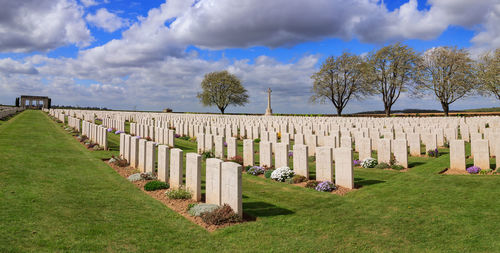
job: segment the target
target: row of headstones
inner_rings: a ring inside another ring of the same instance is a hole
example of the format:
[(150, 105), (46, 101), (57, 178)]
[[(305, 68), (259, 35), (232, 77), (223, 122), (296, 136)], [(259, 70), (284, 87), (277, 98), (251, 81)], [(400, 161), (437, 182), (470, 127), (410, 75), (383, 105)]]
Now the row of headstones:
[(117, 119), (122, 119), (129, 120), (134, 119), (137, 121), (151, 119), (173, 122), (185, 121), (186, 122), (200, 122), (202, 121), (220, 123), (241, 123), (262, 122), (267, 123), (271, 122), (276, 125), (278, 123), (284, 123), (291, 124), (296, 123), (303, 125), (311, 126), (316, 130), (318, 124), (328, 124), (333, 123), (347, 127), (351, 126), (372, 127), (389, 127), (394, 128), (402, 126), (414, 126), (418, 127), (427, 126), (452, 127), (461, 124), (469, 124), (481, 130), (485, 128), (485, 123), (494, 123), (495, 127), (500, 127), (500, 121), (498, 117), (471, 117), (467, 118), (457, 117), (446, 117), (424, 118), (415, 117), (399, 118), (348, 118), (326, 117), (298, 117), (276, 116), (269, 117), (253, 116), (239, 116), (235, 115), (231, 116), (226, 115), (180, 114), (171, 113), (167, 114), (161, 113), (116, 112), (89, 111), (85, 110), (60, 110), (66, 112), (70, 112), (81, 115), (91, 113), (101, 117), (108, 116)]
[[(185, 135), (194, 136), (196, 132), (210, 133), (211, 128), (213, 131), (214, 126), (210, 127), (210, 122), (205, 122), (205, 125), (195, 125), (193, 130), (193, 125), (183, 121), (166, 122), (159, 120), (153, 120), (149, 118), (139, 120), (147, 124), (159, 126), (170, 125), (175, 125), (178, 134)], [(442, 145), (444, 138), (449, 139), (456, 139), (458, 122), (457, 122), (454, 127), (445, 128), (441, 128), (432, 131), (438, 135), (438, 145)], [(284, 125), (268, 124), (268, 129), (261, 127), (265, 124), (260, 125), (262, 132), (264, 129), (274, 131), (281, 130), (281, 133), (288, 131), (292, 134), (294, 129), (299, 133), (302, 133), (302, 126), (298, 126), (294, 128), (291, 124), (285, 123)], [(253, 135), (258, 138), (259, 133), (258, 126), (248, 126), (244, 127), (244, 124), (240, 124), (240, 136), (250, 135), (247, 138), (255, 139)], [(412, 133), (416, 131), (422, 134), (429, 133), (431, 128), (428, 125), (427, 128), (417, 128), (413, 127), (400, 129), (401, 133)], [(489, 130), (483, 127), (474, 127), (473, 126), (465, 128), (466, 125), (461, 125), (464, 129), (463, 139), (468, 139), (469, 133), (476, 134), (478, 130)], [(373, 135), (378, 137), (380, 134), (393, 136), (395, 131), (398, 136), (398, 130), (391, 128), (389, 129), (371, 129), (369, 130), (371, 136), (372, 130), (376, 130), (377, 134), (373, 134)], [(225, 137), (237, 135), (238, 128), (235, 123), (230, 126), (228, 126), (221, 132), (226, 132)], [(357, 132), (346, 129), (340, 129), (341, 133), (348, 133), (342, 136), (352, 135), (354, 140)], [(319, 124), (313, 124), (313, 128), (316, 132), (319, 129), (325, 129)], [(368, 132), (368, 128), (356, 128), (358, 131), (363, 130)], [(309, 129), (304, 131), (304, 133), (313, 132)], [(221, 131), (213, 133), (211, 134), (220, 135)], [(323, 135), (327, 134), (323, 130), (323, 133), (319, 133), (318, 135)], [(250, 127), (252, 131), (245, 133)], [(227, 132), (234, 132), (234, 134), (227, 134)], [(339, 129), (339, 124), (336, 128), (332, 129)], [(289, 137), (293, 139), (293, 134)], [(375, 142), (373, 146), (377, 146)], [(276, 126), (275, 128), (271, 126)]]
[[(214, 151), (214, 156), (221, 159), (228, 158), (232, 158), (237, 156), (237, 138), (233, 137), (230, 137), (226, 140), (224, 136), (214, 136), (210, 134), (206, 134), (198, 133), (196, 138), (197, 142), (197, 152), (200, 154), (207, 151), (210, 152)], [(227, 147), (227, 153), (223, 152), (226, 145)]]
[(133, 135), (145, 138), (148, 137), (158, 143), (167, 145), (171, 147), (175, 147), (175, 131), (171, 129), (166, 128), (156, 127), (148, 125), (139, 124), (135, 123), (130, 123), (130, 134)]
[[(354, 189), (353, 158), (353, 150), (349, 147), (341, 147), (337, 148), (325, 146), (323, 147), (318, 147), (316, 151), (316, 181), (329, 181), (333, 182), (334, 177), (333, 168), (333, 164), (335, 161), (335, 184), (350, 189)], [(293, 147), (293, 169), (296, 174), (309, 178), (309, 164), (308, 145), (296, 144)], [(277, 143), (275, 148), (274, 157), (275, 168), (285, 167), (289, 167), (289, 144), (285, 143)], [(272, 162), (273, 154), (272, 150), (273, 142), (259, 142), (259, 166), (272, 167)], [(253, 166), (255, 158), (253, 140), (244, 140), (243, 147), (243, 157), (244, 165)]]
[(49, 111), (49, 115), (50, 115), (56, 118), (61, 121), (63, 122), (61, 123), (65, 123), (65, 115), (66, 115), (63, 110), (59, 110), (51, 109)]
[(69, 116), (67, 117), (68, 125), (68, 126), (72, 127), (74, 129), (79, 132), (81, 131), (81, 121), (80, 119)]
[[(481, 139), (476, 139), (471, 141), (471, 154), (474, 160), (474, 165), (482, 169), (483, 170), (490, 169), (490, 158), (489, 141)], [(462, 171), (466, 170), (465, 140), (451, 140), (449, 144), (450, 144), (450, 170)], [(494, 144), (496, 153), (494, 155), (496, 158), (496, 169), (500, 168), (500, 141), (495, 143)]]
[(0, 119), (2, 119), (10, 116), (15, 114), (20, 111), (24, 110), (23, 108), (19, 107), (5, 107), (0, 110)]
[[(319, 152), (316, 156), (316, 162), (317, 180), (324, 181), (333, 181), (333, 162), (335, 159), (335, 184), (351, 189), (354, 187), (353, 166), (353, 154), (351, 148), (318, 147)], [(289, 143), (278, 143), (274, 144), (270, 142), (261, 141), (259, 145), (259, 166), (272, 167), (273, 149), (275, 145), (275, 168), (285, 167), (289, 167)], [(224, 158), (224, 136), (215, 136), (215, 138), (211, 135), (198, 134), (197, 140), (198, 150), (199, 154), (205, 151), (213, 151), (212, 147), (215, 146), (215, 156), (219, 158)], [(295, 144), (293, 148), (293, 161), (295, 173), (309, 178), (308, 151), (308, 146), (300, 144)], [(243, 166), (254, 166), (255, 162), (254, 141), (246, 138), (243, 142)], [(227, 141), (227, 157), (234, 157), (237, 153), (237, 139), (231, 136)]]
[[(158, 180), (169, 183), (171, 188), (175, 189), (183, 186), (183, 150), (176, 148), (170, 148), (165, 145), (157, 145), (155, 142), (142, 139), (123, 133), (120, 136), (120, 156), (129, 161), (131, 167), (136, 168), (143, 172), (149, 172), (155, 174), (155, 165), (157, 161), (157, 172)], [(242, 165), (232, 162), (224, 162), (219, 159), (213, 158), (206, 160), (206, 203), (219, 205), (228, 204), (238, 215), (242, 216), (242, 181), (241, 177)], [(192, 198), (196, 201), (201, 201), (201, 155), (194, 153), (186, 153), (186, 190), (192, 193)]]
[(119, 131), (125, 132), (125, 121), (123, 120), (117, 120), (109, 118), (103, 118), (102, 121), (102, 125), (105, 127), (109, 128), (113, 128)]
[(96, 143), (100, 146), (104, 148), (106, 150), (108, 149), (108, 145), (107, 130), (105, 127), (86, 121), (82, 121), (81, 131), (83, 135), (87, 136), (92, 142)]
[[(475, 133), (470, 135), (470, 141), (471, 145), (474, 141), (475, 140), (484, 140), (488, 141), (489, 145), (489, 148), (490, 156), (495, 156), (497, 148), (496, 149), (496, 144), (500, 142), (500, 129), (498, 128), (494, 129), (490, 128), (492, 129), (488, 129), (484, 132), (484, 136), (480, 133)], [(473, 151), (474, 147), (473, 149), (474, 146), (470, 146)]]
[[(308, 135), (305, 139), (303, 134), (295, 134), (295, 144), (304, 144), (308, 146), (308, 156), (314, 156), (316, 151), (316, 147), (325, 146), (329, 146), (333, 148), (342, 147), (350, 148), (352, 145), (352, 141), (351, 137), (344, 137), (340, 138), (340, 143), (338, 136), (324, 136)], [(202, 153), (206, 151), (211, 151), (215, 149), (215, 156), (221, 158), (225, 157), (223, 153), (225, 136), (214, 136), (210, 134), (206, 134), (198, 133), (197, 138), (197, 147), (198, 153)], [(401, 165), (407, 167), (407, 155), (399, 154), (407, 150), (402, 147), (408, 144), (404, 139), (376, 139), (376, 143), (383, 143), (379, 146), (389, 150), (381, 150), (384, 155), (388, 151), (389, 157), (387, 160), (383, 154), (382, 161), (390, 160), (390, 152), (394, 153), (401, 159)], [(372, 149), (379, 150), (372, 147), (372, 139), (366, 138), (357, 138), (355, 142), (355, 150), (360, 152), (360, 159), (365, 159), (371, 157)], [(409, 134), (410, 144), (410, 151), (412, 155), (419, 156), (421, 152), (420, 147), (420, 134)], [(276, 151), (274, 147), (278, 144), (277, 132), (264, 132), (261, 141), (273, 143), (272, 152)], [(227, 140), (228, 158), (236, 156), (236, 138), (230, 136)], [(426, 150), (437, 148), (436, 135), (431, 134), (426, 136), (425, 140)], [(284, 133), (281, 137), (281, 142), (290, 145), (290, 136)], [(391, 144), (385, 144), (388, 140)], [(318, 140), (323, 140), (321, 144)], [(393, 150), (397, 147), (397, 151)]]

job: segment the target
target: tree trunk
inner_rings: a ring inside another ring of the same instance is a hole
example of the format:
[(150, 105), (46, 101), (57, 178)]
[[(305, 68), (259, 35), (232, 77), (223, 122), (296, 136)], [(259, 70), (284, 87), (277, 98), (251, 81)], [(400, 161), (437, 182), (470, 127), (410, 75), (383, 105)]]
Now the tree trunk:
[(224, 114), (225, 108), (219, 107), (219, 109), (221, 112), (221, 114)]
[(335, 108), (337, 109), (337, 116), (341, 116), (342, 112), (343, 109), (339, 107)]
[(441, 102), (442, 107), (445, 115), (446, 117), (449, 116), (449, 104), (448, 104), (445, 102)]
[(385, 109), (385, 115), (386, 117), (390, 117), (391, 111), (391, 107), (387, 105), (384, 105)]

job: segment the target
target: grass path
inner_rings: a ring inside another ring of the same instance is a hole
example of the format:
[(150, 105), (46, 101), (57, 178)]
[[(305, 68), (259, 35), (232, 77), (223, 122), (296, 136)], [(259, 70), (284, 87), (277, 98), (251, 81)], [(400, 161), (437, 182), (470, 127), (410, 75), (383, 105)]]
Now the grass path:
[(500, 176), (453, 176), (436, 174), (448, 165), (448, 155), (429, 159), (405, 173), (367, 169), (355, 169), (356, 182), (364, 187), (343, 197), (314, 191), (243, 174), (243, 211), (258, 217), (258, 221), (230, 227), (210, 234), (140, 191), (99, 159), (117, 151), (103, 152), (88, 151), (41, 111), (26, 111), (0, 125), (0, 252), (107, 251), (150, 252), (197, 251), (201, 252), (276, 251), (326, 252), (331, 251), (404, 251), (491, 252), (500, 251), (498, 231), (500, 222)]

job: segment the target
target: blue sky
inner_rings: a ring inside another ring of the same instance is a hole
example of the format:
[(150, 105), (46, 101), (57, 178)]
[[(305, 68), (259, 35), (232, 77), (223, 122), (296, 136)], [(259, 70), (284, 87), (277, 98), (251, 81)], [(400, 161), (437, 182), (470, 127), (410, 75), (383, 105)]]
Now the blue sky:
[[(338, 55), (345, 51), (361, 55), (366, 54), (391, 43), (402, 42), (420, 52), (439, 46), (455, 46), (468, 49), (473, 57), (500, 46), (500, 0), (400, 0), (386, 1), (366, 0), (352, 1), (330, 0), (270, 0), (200, 0), (134, 1), (116, 0), (27, 0), (22, 3), (0, 0), (3, 7), (0, 14), (0, 60), (0, 104), (12, 104), (16, 96), (26, 94), (51, 96), (54, 104), (97, 106), (119, 109), (160, 110), (170, 106), (174, 111), (217, 112), (216, 108), (203, 108), (196, 98), (204, 73), (226, 69), (240, 77), (250, 95), (250, 103), (244, 107), (229, 107), (227, 112), (265, 112), (265, 90), (270, 86), (273, 90), (273, 111), (279, 113), (335, 113), (332, 104), (309, 104), (311, 77), (327, 56)], [(440, 109), (440, 105), (432, 95), (417, 99), (406, 94), (394, 105), (394, 109), (416, 108), (429, 109)], [(500, 106), (498, 101), (490, 97), (469, 97), (452, 104), (451, 109), (459, 109)], [(353, 112), (384, 109), (380, 97), (374, 96), (358, 101), (351, 101), (344, 112)]]

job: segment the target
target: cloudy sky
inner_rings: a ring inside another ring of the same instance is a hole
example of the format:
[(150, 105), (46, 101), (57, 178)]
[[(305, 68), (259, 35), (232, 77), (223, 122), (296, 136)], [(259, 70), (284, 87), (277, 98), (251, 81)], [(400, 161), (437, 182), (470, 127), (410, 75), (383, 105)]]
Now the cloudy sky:
[[(249, 92), (250, 102), (246, 107), (230, 107), (226, 112), (264, 112), (266, 107), (266, 90), (269, 86), (273, 91), (273, 112), (278, 113), (334, 113), (332, 104), (318, 105), (308, 103), (312, 83), (310, 78), (326, 57), (347, 51), (362, 55), (394, 42), (402, 42), (421, 52), (436, 46), (455, 46), (468, 49), (476, 55), (486, 50), (500, 47), (500, 0), (296, 0), (144, 0), (140, 1), (118, 0), (0, 0), (0, 104), (13, 104), (16, 97), (22, 94), (50, 96), (54, 104), (106, 107), (116, 109), (159, 110), (169, 107), (176, 111), (215, 112), (217, 108), (203, 108), (196, 98), (204, 73), (226, 69), (240, 77)], [(427, 109), (441, 109), (439, 104), (432, 96), (416, 99), (405, 95), (394, 105), (394, 109), (416, 108)], [(349, 103), (345, 113), (384, 109), (380, 98), (375, 96)], [(452, 104), (451, 109), (459, 109), (500, 106), (494, 98), (471, 97)]]

